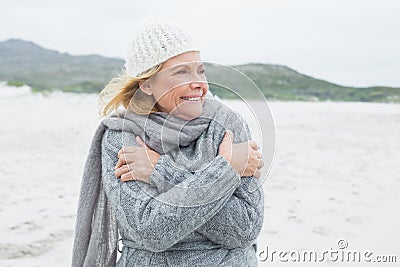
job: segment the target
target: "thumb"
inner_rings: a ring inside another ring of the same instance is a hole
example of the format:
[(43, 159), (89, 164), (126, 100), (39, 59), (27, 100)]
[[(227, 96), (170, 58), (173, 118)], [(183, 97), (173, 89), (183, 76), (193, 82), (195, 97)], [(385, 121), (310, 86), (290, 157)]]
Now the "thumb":
[(228, 138), (228, 139), (232, 144), (233, 142), (233, 132), (230, 130), (226, 130), (225, 132), (224, 139), (227, 138)]
[(137, 143), (143, 147), (145, 147), (146, 146), (144, 142), (141, 140), (140, 136), (136, 136), (135, 138)]
[(231, 142), (232, 144), (233, 142), (233, 132), (230, 130), (228, 130), (225, 132), (228, 136), (229, 134), (229, 138)]

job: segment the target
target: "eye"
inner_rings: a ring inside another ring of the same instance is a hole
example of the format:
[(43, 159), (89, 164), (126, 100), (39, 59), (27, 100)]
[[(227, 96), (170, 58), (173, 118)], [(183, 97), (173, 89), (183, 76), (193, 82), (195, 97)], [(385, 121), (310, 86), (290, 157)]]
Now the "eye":
[(178, 71), (174, 74), (186, 74), (187, 72), (187, 70), (185, 69), (183, 69)]
[(203, 74), (205, 73), (205, 69), (202, 69), (198, 71), (198, 73)]

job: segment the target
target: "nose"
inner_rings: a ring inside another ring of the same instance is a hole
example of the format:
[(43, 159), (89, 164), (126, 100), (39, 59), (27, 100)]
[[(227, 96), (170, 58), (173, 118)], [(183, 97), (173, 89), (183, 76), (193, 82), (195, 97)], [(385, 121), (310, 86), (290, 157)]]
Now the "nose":
[(202, 96), (205, 96), (207, 94), (208, 90), (208, 84), (207, 82), (199, 81), (194, 81), (196, 82), (192, 82), (190, 83), (190, 87), (193, 91), (194, 90), (198, 91), (196, 90), (202, 91)]
[(204, 84), (204, 82), (194, 81), (195, 82), (191, 82), (190, 85), (191, 89), (196, 90), (194, 89), (199, 89), (203, 88)]

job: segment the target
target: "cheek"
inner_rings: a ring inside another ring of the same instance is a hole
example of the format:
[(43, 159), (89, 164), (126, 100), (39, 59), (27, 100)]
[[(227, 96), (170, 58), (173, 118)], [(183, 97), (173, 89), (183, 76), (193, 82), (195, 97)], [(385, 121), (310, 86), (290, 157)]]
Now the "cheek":
[(205, 83), (203, 87), (204, 91), (203, 89), (203, 96), (204, 98), (209, 90), (209, 86), (208, 83)]
[(179, 90), (175, 89), (171, 89), (173, 90), (168, 90), (161, 92), (159, 92), (158, 99), (158, 103), (168, 112), (170, 112), (176, 108), (179, 104), (179, 96), (180, 98)]
[(171, 89), (170, 91), (170, 86), (165, 82), (161, 83), (156, 83), (153, 88), (153, 94), (155, 98), (155, 100), (161, 104), (162, 103), (166, 102), (166, 101), (169, 97), (172, 91)]

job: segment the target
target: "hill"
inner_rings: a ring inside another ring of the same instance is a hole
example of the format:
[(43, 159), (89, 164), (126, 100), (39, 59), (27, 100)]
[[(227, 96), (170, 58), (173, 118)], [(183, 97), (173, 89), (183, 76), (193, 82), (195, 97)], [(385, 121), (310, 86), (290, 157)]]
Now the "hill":
[[(0, 43), (0, 80), (5, 80), (11, 85), (17, 85), (26, 84), (32, 87), (34, 91), (44, 91), (59, 90), (70, 92), (98, 93), (112, 77), (116, 76), (123, 66), (124, 61), (119, 58), (112, 58), (95, 55), (76, 56), (44, 48), (32, 42), (16, 39), (10, 39)], [(400, 102), (400, 88), (386, 87), (381, 86), (364, 88), (343, 86), (309, 76), (298, 72), (284, 65), (250, 63), (231, 66), (249, 77), (260, 89), (265, 97), (270, 100), (306, 100), (316, 101), (321, 100), (344, 101), (391, 102)], [(208, 64), (206, 67), (207, 79), (216, 80), (221, 77), (225, 80), (229, 79), (229, 83), (234, 85), (241, 84), (243, 79), (232, 73), (224, 77), (225, 73), (219, 68)], [(230, 98), (235, 96), (216, 85), (210, 84), (211, 91), (223, 98)], [(248, 84), (237, 90), (243, 96), (251, 98), (254, 94), (246, 95)]]
[(21, 83), (26, 84), (32, 87), (36, 90), (58, 90), (80, 92), (98, 92), (102, 86), (116, 74), (123, 64), (123, 60), (116, 58), (109, 58), (96, 55), (74, 56), (69, 54), (43, 48), (31, 42), (24, 41), (17, 39), (10, 39), (0, 43), (0, 79), (7, 81), (11, 84), (17, 84)]

